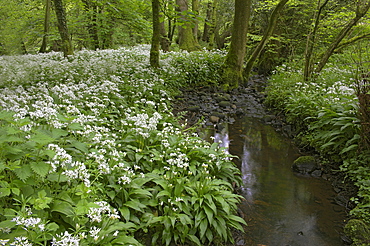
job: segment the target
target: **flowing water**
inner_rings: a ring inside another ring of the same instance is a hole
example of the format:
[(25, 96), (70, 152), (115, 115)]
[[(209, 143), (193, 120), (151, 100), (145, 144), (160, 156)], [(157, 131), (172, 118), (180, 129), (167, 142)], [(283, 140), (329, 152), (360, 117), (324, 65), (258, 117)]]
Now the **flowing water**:
[(204, 137), (210, 139), (211, 134), (215, 137), (215, 141), (222, 141), (222, 145), (227, 148), (230, 153), (239, 157), (237, 162), (241, 169), (243, 182), (241, 193), (245, 199), (239, 207), (242, 215), (248, 224), (245, 238), (237, 240), (236, 245), (263, 246), (261, 245), (276, 246), (338, 246), (343, 245), (341, 238), (341, 226), (345, 217), (345, 209), (332, 202), (335, 194), (329, 182), (322, 179), (298, 176), (293, 173), (291, 167), (294, 160), (301, 155), (296, 147), (286, 138), (277, 132), (273, 127), (264, 124), (254, 118), (242, 118), (230, 125), (224, 124), (220, 131), (208, 130)]

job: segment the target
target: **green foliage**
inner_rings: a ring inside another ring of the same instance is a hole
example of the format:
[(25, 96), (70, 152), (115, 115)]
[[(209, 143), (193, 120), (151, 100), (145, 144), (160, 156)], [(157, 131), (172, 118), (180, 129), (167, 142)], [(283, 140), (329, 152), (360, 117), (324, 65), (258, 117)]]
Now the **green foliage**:
[[(210, 52), (202, 51), (195, 51), (190, 53), (184, 52), (183, 53), (177, 52), (171, 52), (163, 54), (163, 64), (162, 68), (164, 75), (168, 78), (168, 82), (176, 86), (217, 86), (218, 81), (220, 80), (219, 71), (221, 69), (226, 53), (218, 50)], [(177, 69), (174, 71), (169, 69), (173, 68), (173, 67)]]
[[(190, 67), (193, 57), (186, 54), (167, 54), (164, 69), (157, 74), (148, 67), (149, 50), (147, 45), (130, 49), (106, 50), (97, 52), (81, 51), (68, 60), (55, 53), (34, 56), (2, 57), (0, 61), (1, 70), (0, 111), (0, 239), (11, 244), (25, 244), (44, 245), (48, 243), (63, 245), (142, 245), (151, 240), (153, 245), (185, 244), (190, 245), (224, 244), (233, 240), (230, 232), (232, 227), (243, 231), (244, 220), (236, 216), (236, 207), (242, 197), (234, 194), (232, 184), (239, 185), (241, 181), (240, 172), (227, 153), (216, 144), (210, 144), (179, 126), (169, 106), (173, 71), (179, 71), (183, 67), (170, 66), (171, 55)], [(186, 80), (185, 70), (177, 79)], [(212, 54), (203, 59), (211, 63)], [(202, 60), (202, 53), (197, 53), (196, 59)]]
[(295, 69), (288, 66), (281, 66), (269, 81), (266, 103), (284, 113), (288, 121), (296, 127), (300, 133), (298, 137), (302, 144), (315, 148), (319, 153), (333, 161), (341, 164), (340, 168), (355, 184), (359, 189), (357, 197), (351, 199), (357, 206), (349, 213), (360, 221), (361, 228), (349, 222), (346, 228), (347, 232), (354, 240), (356, 245), (368, 245), (368, 239), (360, 238), (354, 235), (361, 230), (369, 231), (370, 215), (369, 211), (370, 203), (369, 161), (370, 157), (369, 151), (360, 147), (361, 135), (361, 121), (359, 117), (359, 111), (358, 99), (355, 93), (355, 89), (361, 79), (358, 74), (366, 70), (363, 65), (363, 58), (369, 56), (368, 50), (364, 49), (352, 48), (350, 52), (334, 55), (331, 61), (336, 63), (331, 63), (318, 77), (315, 81), (302, 82), (301, 71)]

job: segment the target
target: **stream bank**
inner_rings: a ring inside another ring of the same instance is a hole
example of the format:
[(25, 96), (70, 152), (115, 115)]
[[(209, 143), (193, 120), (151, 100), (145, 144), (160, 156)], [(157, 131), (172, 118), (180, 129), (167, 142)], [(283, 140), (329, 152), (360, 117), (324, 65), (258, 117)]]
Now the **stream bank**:
[[(189, 89), (184, 87), (181, 94), (177, 96), (173, 106), (175, 115), (185, 111), (187, 112), (182, 119), (186, 119), (188, 125), (191, 126), (199, 122), (200, 129), (212, 129), (217, 133), (221, 133), (227, 125), (233, 125), (236, 121), (238, 125), (241, 118), (253, 118), (265, 125), (270, 125), (278, 132), (292, 140), (296, 134), (293, 127), (285, 122), (283, 116), (266, 109), (263, 105), (265, 97), (263, 92), (266, 85), (266, 78), (257, 76), (252, 78), (246, 86), (234, 90), (228, 93), (220, 91), (215, 88), (210, 88), (202, 87)], [(328, 188), (334, 190), (335, 194), (331, 202), (336, 205), (344, 207), (347, 212), (353, 207), (349, 199), (356, 193), (353, 185), (343, 182), (344, 178), (344, 173), (335, 172), (338, 168), (338, 164), (332, 163), (318, 166), (319, 174), (315, 177), (325, 180), (333, 186)], [(244, 244), (241, 242), (247, 242), (247, 238), (242, 238), (242, 235), (236, 234), (236, 245), (253, 245), (251, 244)], [(311, 150), (303, 149), (298, 149), (299, 155), (316, 155)], [(344, 244), (350, 243), (346, 236), (344, 236), (342, 232), (338, 232), (341, 236)]]

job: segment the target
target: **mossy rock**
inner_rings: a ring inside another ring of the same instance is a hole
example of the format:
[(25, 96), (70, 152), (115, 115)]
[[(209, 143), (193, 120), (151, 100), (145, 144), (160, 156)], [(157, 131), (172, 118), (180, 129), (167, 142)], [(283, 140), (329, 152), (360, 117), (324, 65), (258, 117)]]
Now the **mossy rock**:
[(314, 171), (318, 169), (318, 166), (315, 157), (311, 156), (300, 156), (302, 157), (298, 157), (293, 163), (293, 167), (292, 165), (293, 171), (294, 171), (301, 174), (310, 174)]
[(352, 219), (348, 221), (348, 222), (345, 226), (344, 230), (345, 234), (353, 240), (353, 245), (358, 246), (366, 246), (370, 245), (370, 225), (367, 225), (364, 221), (357, 219)]

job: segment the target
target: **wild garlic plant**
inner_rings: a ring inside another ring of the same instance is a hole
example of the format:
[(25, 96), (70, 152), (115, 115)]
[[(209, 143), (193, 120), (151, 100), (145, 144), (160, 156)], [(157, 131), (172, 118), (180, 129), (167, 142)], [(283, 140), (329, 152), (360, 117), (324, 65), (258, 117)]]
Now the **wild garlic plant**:
[[(170, 101), (174, 90), (172, 77), (179, 69), (170, 64), (170, 54), (162, 61), (164, 69), (158, 72), (148, 68), (149, 46), (141, 46), (115, 50), (90, 51), (84, 50), (65, 60), (60, 53), (5, 57), (0, 57), (0, 172), (1, 179), (0, 184), (0, 244), (22, 245), (144, 245), (151, 240), (153, 245), (187, 244), (200, 245), (232, 241), (231, 228), (243, 229), (241, 225), (246, 223), (234, 214), (240, 197), (234, 194), (232, 184), (240, 183), (240, 173), (231, 160), (231, 156), (221, 149), (218, 145), (205, 142), (195, 134), (184, 131), (171, 112)], [(175, 74), (185, 82), (186, 72)], [(178, 58), (182, 56), (185, 63), (189, 55), (172, 54)], [(212, 61), (208, 53), (204, 51), (205, 61)], [(201, 60), (203, 54), (199, 53), (196, 58)]]

